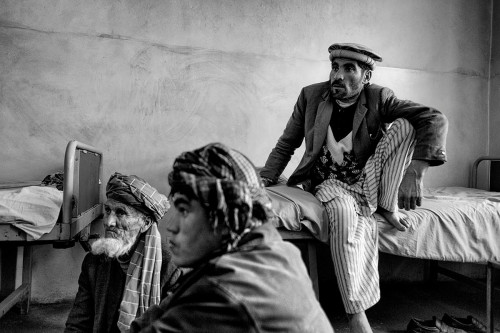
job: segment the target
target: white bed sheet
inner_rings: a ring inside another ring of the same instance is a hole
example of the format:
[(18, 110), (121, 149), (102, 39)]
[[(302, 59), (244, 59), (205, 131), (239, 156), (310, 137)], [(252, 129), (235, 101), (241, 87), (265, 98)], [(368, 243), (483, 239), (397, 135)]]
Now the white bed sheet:
[(422, 206), (413, 211), (399, 211), (408, 217), (410, 225), (407, 231), (401, 232), (390, 225), (382, 218), (376, 214), (379, 230), (379, 247), (382, 252), (410, 257), (448, 261), (485, 263), (489, 260), (500, 260), (500, 192), (494, 192), (462, 187), (441, 187), (425, 189)]
[[(425, 188), (423, 205), (412, 211), (399, 210), (409, 218), (410, 226), (405, 232), (399, 231), (377, 214), (373, 217), (377, 222), (379, 230), (379, 248), (382, 252), (409, 257), (447, 261), (484, 263), (490, 260), (500, 261), (500, 192), (494, 192), (462, 187)], [(300, 230), (304, 227), (310, 231), (319, 241), (328, 242), (328, 223), (326, 213), (321, 203), (311, 194), (294, 187), (280, 185), (267, 188), (268, 194), (270, 195), (277, 218), (274, 225), (294, 231)]]
[(35, 240), (39, 239), (44, 234), (50, 232), (56, 223), (59, 215), (63, 200), (63, 192), (53, 187), (45, 186), (31, 186), (11, 189), (4, 189), (0, 190), (0, 224), (9, 224), (24, 231)]

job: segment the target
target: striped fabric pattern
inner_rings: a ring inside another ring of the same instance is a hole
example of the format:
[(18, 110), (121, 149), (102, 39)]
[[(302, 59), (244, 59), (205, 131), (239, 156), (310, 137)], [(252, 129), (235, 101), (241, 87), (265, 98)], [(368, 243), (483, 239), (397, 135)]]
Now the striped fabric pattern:
[(398, 189), (405, 171), (411, 161), (413, 151), (415, 143), (415, 132), (409, 122), (403, 119), (397, 119), (392, 125), (379, 143), (374, 153), (368, 160), (361, 178), (357, 183), (349, 185), (334, 179), (327, 179), (317, 187), (315, 195), (325, 206), (330, 220), (330, 247), (336, 275), (345, 310), (350, 314), (358, 313), (367, 309), (377, 303), (380, 298), (378, 267), (378, 230), (376, 221), (372, 215), (376, 210), (380, 206), (390, 211), (396, 211)]
[(119, 320), (117, 325), (121, 332), (128, 332), (131, 323), (135, 318), (140, 316), (152, 305), (159, 304), (161, 291), (160, 282), (160, 273), (162, 261), (161, 238), (156, 223), (152, 223), (150, 227), (141, 237), (135, 251), (132, 256), (128, 269), (124, 292), (120, 308)]
[(398, 209), (398, 191), (405, 172), (411, 161), (416, 141), (415, 138), (415, 131), (409, 122), (403, 119), (397, 119), (392, 125), (384, 138), (378, 143), (375, 153), (368, 161), (365, 169), (366, 173), (366, 179), (363, 185), (366, 196), (372, 213), (374, 213), (378, 206), (395, 213)]

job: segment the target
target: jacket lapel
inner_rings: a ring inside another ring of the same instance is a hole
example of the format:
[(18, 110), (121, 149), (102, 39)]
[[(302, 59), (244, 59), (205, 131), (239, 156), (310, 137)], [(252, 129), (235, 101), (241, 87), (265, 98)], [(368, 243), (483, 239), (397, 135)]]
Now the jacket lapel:
[(358, 130), (367, 111), (366, 104), (366, 95), (364, 89), (363, 89), (360, 95), (360, 97), (358, 101), (356, 110), (353, 121), (353, 129), (352, 133), (354, 139)]
[(326, 97), (324, 101), (319, 104), (317, 113), (315, 121), (314, 130), (313, 151), (318, 151), (322, 147), (326, 137), (328, 127), (330, 122), (333, 109), (333, 105), (330, 98)]

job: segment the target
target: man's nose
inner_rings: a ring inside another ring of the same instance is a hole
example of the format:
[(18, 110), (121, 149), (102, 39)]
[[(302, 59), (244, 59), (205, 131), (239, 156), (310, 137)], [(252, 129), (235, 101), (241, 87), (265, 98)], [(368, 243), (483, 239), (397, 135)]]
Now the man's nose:
[(105, 218), (104, 225), (107, 228), (113, 227), (116, 227), (116, 215), (113, 213), (111, 213)]
[(179, 218), (177, 214), (174, 214), (172, 218), (168, 219), (166, 222), (166, 231), (172, 234), (176, 234), (179, 230)]
[(338, 80), (343, 81), (344, 77), (344, 74), (342, 70), (340, 70), (336, 71), (336, 72), (332, 70), (331, 74), (331, 78), (333, 82), (334, 81)]

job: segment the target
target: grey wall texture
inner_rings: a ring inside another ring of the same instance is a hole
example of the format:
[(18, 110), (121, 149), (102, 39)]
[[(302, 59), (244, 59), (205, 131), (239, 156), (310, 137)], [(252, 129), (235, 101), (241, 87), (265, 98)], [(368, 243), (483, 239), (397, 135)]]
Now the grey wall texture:
[[(328, 79), (330, 65), (326, 48), (334, 42), (355, 42), (367, 45), (381, 54), (384, 60), (375, 71), (372, 82), (391, 87), (398, 96), (435, 107), (447, 115), (450, 121), (447, 165), (429, 170), (426, 186), (467, 186), (470, 165), (476, 157), (490, 152), (498, 154), (499, 92), (500, 45), (493, 42), (499, 34), (499, 8), (489, 1), (447, 0), (335, 0), (245, 1), (232, 0), (64, 1), (0, 0), (0, 136), (3, 147), (0, 151), (0, 181), (37, 180), (62, 168), (65, 147), (68, 141), (77, 140), (104, 150), (106, 179), (115, 171), (140, 175), (164, 192), (168, 192), (167, 176), (174, 158), (181, 152), (215, 141), (225, 143), (244, 152), (258, 165), (262, 165), (283, 129), (302, 86)], [(49, 302), (73, 297), (84, 252), (79, 247), (58, 251), (48, 246), (40, 246), (35, 250), (33, 292), (34, 301)], [(291, 173), (301, 154), (299, 150), (284, 173)]]

